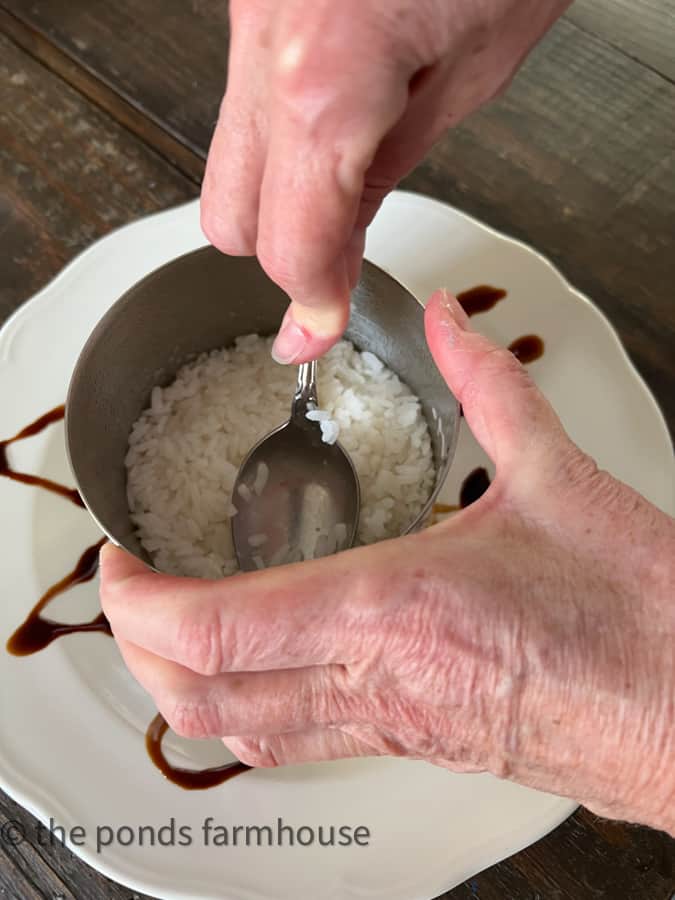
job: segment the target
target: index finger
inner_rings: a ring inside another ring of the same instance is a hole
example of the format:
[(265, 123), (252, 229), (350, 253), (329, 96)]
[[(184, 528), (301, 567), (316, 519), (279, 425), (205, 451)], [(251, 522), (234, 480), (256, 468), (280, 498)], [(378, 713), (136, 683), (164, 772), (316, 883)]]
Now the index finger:
[[(333, 663), (349, 664), (358, 658), (360, 623), (368, 618), (368, 610), (379, 591), (370, 575), (375, 560), (382, 556), (384, 546), (356, 549), (319, 560), (234, 576), (217, 581), (169, 576), (153, 572), (133, 556), (108, 543), (101, 553), (101, 604), (115, 634), (155, 654), (178, 663), (200, 674), (292, 668)], [(385, 561), (386, 572), (393, 567)]]
[[(333, 28), (318, 28), (311, 34), (310, 22), (302, 21), (281, 30), (270, 108), (270, 137), (260, 195), (257, 254), (265, 270), (292, 298), (291, 314), (275, 345), (275, 355), (279, 362), (301, 362), (321, 356), (338, 338), (347, 324), (352, 283), (363, 248), (364, 230), (357, 221), (366, 172), (381, 140), (401, 116), (407, 104), (409, 65), (392, 63), (392, 53), (373, 43), (368, 54), (358, 55), (351, 41), (339, 42)], [(335, 28), (348, 27), (349, 20), (340, 18)]]

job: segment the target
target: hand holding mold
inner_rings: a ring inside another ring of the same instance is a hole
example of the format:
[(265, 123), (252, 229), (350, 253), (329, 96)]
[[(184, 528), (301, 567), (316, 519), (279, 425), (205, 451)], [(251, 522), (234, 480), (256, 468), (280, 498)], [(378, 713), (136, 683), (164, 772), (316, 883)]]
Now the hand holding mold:
[(421, 759), (458, 771), (487, 771), (534, 787), (574, 797), (600, 814), (643, 822), (675, 832), (675, 722), (672, 703), (675, 678), (675, 523), (629, 488), (600, 470), (567, 436), (551, 407), (514, 356), (473, 331), (455, 299), (439, 291), (426, 306), (426, 333), (437, 366), (460, 401), (470, 427), (496, 466), (496, 478), (481, 500), (427, 531), (317, 560), (216, 581), (176, 578), (152, 573), (139, 561), (108, 544), (102, 554), (102, 603), (127, 664), (176, 732), (192, 737), (219, 736), (244, 763), (262, 766), (384, 753)]

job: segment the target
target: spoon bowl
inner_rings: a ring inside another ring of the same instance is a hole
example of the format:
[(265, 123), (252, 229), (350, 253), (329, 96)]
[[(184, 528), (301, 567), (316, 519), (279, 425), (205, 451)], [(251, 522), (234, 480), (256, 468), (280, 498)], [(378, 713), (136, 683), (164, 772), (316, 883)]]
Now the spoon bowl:
[(253, 447), (240, 468), (234, 487), (232, 501), (238, 511), (232, 520), (233, 541), (240, 569), (246, 571), (322, 557), (351, 546), (355, 539), (359, 520), (360, 494), (358, 478), (350, 457), (338, 442), (325, 443), (320, 422), (308, 419), (306, 413), (316, 407), (315, 362), (301, 365), (290, 420), (267, 435)]
[[(131, 427), (149, 403), (154, 385), (168, 386), (182, 365), (202, 353), (233, 344), (238, 336), (254, 333), (268, 335), (277, 332), (288, 305), (288, 296), (270, 280), (255, 258), (225, 256), (209, 246), (172, 260), (129, 289), (99, 321), (79, 357), (70, 384), (66, 412), (66, 440), (71, 467), (83, 501), (103, 531), (113, 541), (151, 565), (152, 559), (141, 545), (128, 508), (125, 460)], [(435, 480), (424, 508), (400, 533), (414, 531), (424, 523), (447, 473), (455, 449), (459, 423), (458, 405), (434, 364), (424, 336), (423, 307), (409, 291), (388, 274), (366, 261), (351, 300), (351, 317), (345, 336), (360, 350), (372, 351), (418, 395), (429, 427), (434, 457)]]

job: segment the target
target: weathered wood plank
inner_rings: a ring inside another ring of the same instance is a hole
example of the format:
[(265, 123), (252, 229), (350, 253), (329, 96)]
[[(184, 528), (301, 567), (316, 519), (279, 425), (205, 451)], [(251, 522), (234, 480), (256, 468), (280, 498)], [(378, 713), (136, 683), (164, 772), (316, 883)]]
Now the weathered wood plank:
[(557, 264), (573, 285), (587, 293), (603, 310), (617, 328), (629, 352), (662, 405), (671, 428), (675, 430), (675, 368), (672, 350), (675, 340), (672, 248), (675, 200), (675, 134), (672, 112), (675, 107), (675, 86), (563, 20), (531, 56), (520, 75), (499, 102), (475, 114), (436, 146), (427, 159), (402, 185), (445, 200), (537, 248)]
[(154, 122), (132, 103), (128, 102), (116, 91), (75, 61), (64, 51), (44, 38), (37, 30), (0, 7), (0, 33), (4, 33), (15, 43), (77, 90), (81, 94), (135, 135), (196, 182), (201, 183), (205, 166), (205, 153), (198, 154), (168, 132), (165, 127)]
[[(437, 900), (536, 900), (589, 900), (596, 898), (642, 900), (671, 900), (675, 889), (675, 844), (665, 835), (598, 819), (582, 809), (551, 835), (521, 853), (470, 879), (464, 884), (443, 895)], [(41, 900), (60, 896), (65, 900), (145, 900), (146, 896), (135, 893), (109, 880), (81, 862), (68, 850), (57, 842), (40, 847), (34, 840), (15, 847), (6, 844), (0, 848), (0, 895), (7, 900)], [(8, 797), (0, 793), (0, 825), (9, 820), (18, 823), (28, 836), (35, 834), (35, 819)]]
[[(3, 186), (0, 207), (0, 230), (3, 236), (3, 276), (0, 285), (0, 323), (23, 301), (56, 274), (67, 261), (96, 238), (133, 219), (195, 196), (196, 186), (110, 118), (99, 111), (5, 38), (0, 36), (0, 182)], [(131, 900), (133, 893), (96, 873), (58, 843), (42, 847), (33, 839), (14, 846), (6, 839), (0, 843), (0, 896), (9, 900), (41, 900), (61, 897), (65, 900)], [(34, 818), (0, 791), (0, 825), (8, 819), (18, 823), (28, 836), (36, 835)]]
[(56, 841), (43, 840), (43, 846), (35, 839), (37, 822), (29, 813), (0, 791), (0, 832), (6, 823), (12, 822), (12, 833), (15, 837), (23, 832), (27, 839), (16, 843), (6, 840), (0, 843), (0, 897), (4, 900), (152, 900), (144, 895), (138, 894), (110, 880), (82, 862), (63, 845)]
[(675, 82), (675, 48), (674, 44), (675, 0), (577, 0), (566, 14), (571, 21), (603, 39), (671, 80)]
[(114, 3), (91, 3), (86, 0), (0, 0), (0, 7), (12, 13), (113, 89), (123, 98), (195, 152), (204, 156), (208, 147), (225, 81), (229, 30), (227, 0), (124, 0)]
[[(569, 279), (600, 305), (618, 329), (632, 357), (675, 427), (675, 383), (671, 351), (675, 327), (671, 310), (672, 270), (668, 245), (671, 240), (675, 157), (672, 111), (675, 107), (675, 86), (611, 46), (614, 32), (597, 38), (575, 25), (573, 17), (561, 21), (533, 54), (507, 94), (445, 137), (422, 166), (405, 181), (404, 186), (440, 197), (531, 244), (558, 264)], [(173, 138), (202, 158), (206, 152), (224, 83), (228, 27), (225, 0), (119, 0), (114, 4), (90, 4), (60, 0), (0, 0), (7, 9), (123, 98), (125, 106), (146, 114)], [(675, 25), (669, 25), (666, 13), (675, 0), (639, 0), (632, 15), (658, 11), (657, 26), (671, 45), (675, 42)], [(625, 18), (629, 0), (604, 0), (598, 5)]]
[(541, 900), (589, 900), (594, 897), (603, 900), (672, 900), (675, 889), (675, 843), (666, 835), (599, 819), (584, 809), (579, 811), (545, 839), (498, 865), (470, 879), (463, 885), (446, 894), (442, 900)]
[(0, 36), (0, 178), (4, 187), (0, 210), (0, 227), (3, 233), (3, 276), (0, 288), (0, 320), (4, 319), (17, 305), (46, 283), (80, 250), (111, 229), (150, 212), (181, 202), (195, 195), (197, 187), (149, 149), (11, 43)]

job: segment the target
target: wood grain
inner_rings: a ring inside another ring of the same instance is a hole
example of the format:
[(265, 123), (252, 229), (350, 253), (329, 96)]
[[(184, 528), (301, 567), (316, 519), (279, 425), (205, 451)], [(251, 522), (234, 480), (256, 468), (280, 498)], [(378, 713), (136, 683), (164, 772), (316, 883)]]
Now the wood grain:
[(79, 92), (102, 110), (109, 114), (124, 127), (198, 184), (203, 176), (205, 164), (205, 153), (197, 154), (174, 136), (161, 125), (154, 122), (132, 103), (125, 100), (119, 93), (78, 63), (73, 61), (67, 53), (44, 38), (36, 29), (0, 7), (0, 31)]
[[(552, 259), (574, 285), (588, 294), (606, 312), (663, 408), (671, 427), (675, 429), (675, 377), (671, 358), (675, 324), (671, 301), (673, 276), (669, 247), (672, 241), (672, 212), (675, 195), (675, 85), (613, 47), (618, 27), (637, 35), (660, 31), (673, 46), (675, 28), (666, 15), (675, 0), (605, 0), (599, 4), (613, 20), (607, 35), (598, 38), (574, 24), (576, 4), (531, 56), (506, 95), (448, 134), (402, 186), (436, 196), (527, 242)], [(217, 0), (119, 0), (114, 4), (92, 4), (79, 0), (0, 0), (7, 10), (33, 30), (35, 47), (39, 35), (121, 98), (124, 108), (138, 111), (201, 159), (206, 153), (225, 82), (225, 58), (228, 32), (226, 4)]]
[(208, 147), (225, 81), (229, 28), (226, 0), (123, 0), (113, 3), (79, 0), (0, 0), (0, 6), (33, 29), (116, 92), (124, 99), (198, 155), (204, 156)]
[(15, 846), (7, 841), (0, 844), (0, 897), (4, 900), (153, 900), (146, 895), (135, 892), (107, 878), (81, 861), (55, 838), (53, 842), (43, 839), (43, 846), (36, 838), (37, 821), (25, 810), (0, 791), (0, 827), (9, 822), (23, 831), (28, 838)]
[[(675, 893), (675, 842), (662, 833), (602, 820), (585, 810), (580, 810), (552, 834), (511, 858), (475, 876), (460, 886), (442, 895), (437, 900), (593, 900), (671, 900)], [(133, 892), (109, 880), (79, 860), (58, 841), (41, 846), (33, 839), (14, 847), (6, 844), (0, 847), (0, 896), (5, 900), (29, 900), (61, 897), (65, 900), (152, 900), (146, 895)], [(36, 827), (33, 817), (4, 794), (0, 793), (0, 828), (6, 820), (17, 823), (31, 839)]]
[[(108, 231), (131, 220), (193, 197), (198, 188), (169, 164), (6, 39), (0, 36), (0, 222), (3, 245), (2, 279), (0, 285), (0, 324), (19, 304), (53, 277), (75, 254)], [(101, 876), (60, 845), (40, 847), (35, 839), (14, 847), (7, 841), (0, 843), (0, 897), (4, 900), (104, 900), (127, 900), (144, 898)], [(0, 825), (9, 820), (19, 823), (28, 835), (35, 835), (36, 820), (0, 791)]]
[(530, 57), (509, 90), (497, 103), (478, 112), (436, 146), (423, 164), (403, 182), (403, 186), (444, 200), (537, 248), (558, 266), (569, 281), (596, 302), (618, 330), (626, 348), (658, 399), (673, 430), (675, 426), (675, 369), (672, 350), (675, 340), (673, 243), (675, 196), (675, 86), (563, 20)]
[(599, 819), (586, 810), (579, 810), (576, 814), (546, 838), (495, 867), (470, 879), (463, 885), (444, 895), (443, 900), (553, 900), (586, 900), (592, 898), (607, 900), (672, 900), (675, 889), (675, 843), (667, 835)]
[(588, 31), (594, 34), (675, 82), (675, 47), (673, 41), (675, 14), (675, 0), (577, 0), (567, 13), (568, 19)]
[(88, 104), (82, 97), (0, 35), (0, 177), (3, 187), (0, 211), (0, 230), (3, 235), (3, 275), (0, 290), (0, 319), (4, 319), (18, 304), (44, 285), (76, 253), (113, 228), (141, 216), (191, 198), (197, 193), (197, 187), (115, 122)]

